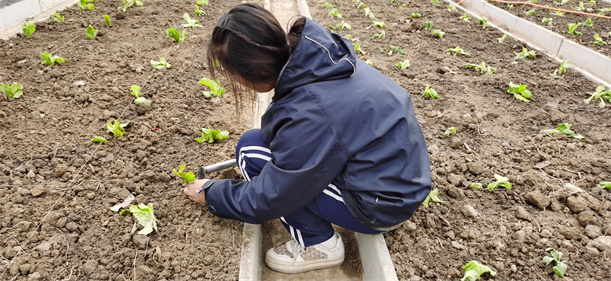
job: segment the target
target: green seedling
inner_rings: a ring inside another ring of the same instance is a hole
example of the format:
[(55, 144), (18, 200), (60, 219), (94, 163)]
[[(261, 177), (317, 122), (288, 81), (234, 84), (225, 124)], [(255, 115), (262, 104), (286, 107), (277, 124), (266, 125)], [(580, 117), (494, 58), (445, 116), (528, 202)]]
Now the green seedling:
[(475, 182), (473, 184), (472, 182), (469, 186), (469, 188), (478, 189), (482, 189), (483, 187), (481, 183)]
[(566, 16), (565, 15), (565, 13), (561, 11), (557, 11), (553, 12), (550, 14), (562, 17)]
[(419, 13), (411, 13), (410, 16), (412, 18), (420, 18), (422, 15)]
[(446, 33), (441, 30), (432, 30), (431, 33), (432, 36), (436, 36), (441, 39), (445, 34)]
[(456, 133), (456, 131), (457, 131), (455, 127), (451, 127), (449, 128), (444, 132), (443, 137), (448, 137), (452, 134)]
[(159, 60), (160, 61), (150, 60), (151, 65), (156, 69), (169, 69), (171, 66), (172, 65), (167, 62), (165, 57), (160, 57)]
[(562, 252), (560, 252), (552, 248), (547, 248), (546, 251), (550, 252), (550, 256), (544, 256), (542, 262), (546, 265), (553, 263), (553, 272), (558, 276), (562, 278), (564, 278), (564, 273), (565, 275), (567, 269), (567, 265), (565, 261), (562, 261)]
[(100, 143), (102, 144), (106, 142), (107, 141), (104, 137), (100, 136), (95, 136), (90, 140), (93, 142)]
[(202, 78), (198, 83), (202, 85), (206, 86), (210, 88), (210, 91), (202, 91), (202, 93), (206, 98), (217, 97), (221, 98), (225, 93), (225, 88), (221, 86), (218, 80), (214, 80), (207, 78)]
[(125, 130), (124, 128), (130, 123), (121, 123), (117, 120), (115, 120), (114, 123), (107, 123), (107, 132), (109, 132), (113, 133), (115, 137), (120, 137), (124, 135), (125, 134)]
[(373, 35), (370, 39), (383, 38), (387, 37), (386, 36), (386, 34), (384, 30), (383, 30), (378, 34)]
[(65, 21), (65, 20), (64, 16), (62, 16), (58, 13), (57, 12), (52, 16), (52, 20), (55, 22), (59, 22), (64, 23)]
[(486, 18), (481, 18), (477, 20), (479, 21), (478, 22), (483, 29), (486, 29), (484, 28), (488, 27), (488, 23), (487, 25), (488, 22)]
[(604, 41), (603, 40), (599, 34), (594, 34), (594, 40), (596, 40), (591, 43), (601, 46), (604, 45), (608, 44)]
[(558, 69), (555, 70), (553, 74), (554, 76), (558, 76), (564, 74), (570, 67), (570, 61), (567, 60), (567, 61), (561, 63), (561, 64)]
[(507, 38), (508, 34), (505, 33), (501, 38), (497, 38), (498, 42), (502, 44), (502, 42), (503, 44), (506, 38)]
[(119, 6), (118, 9), (122, 11), (124, 13), (126, 13), (127, 10), (135, 4), (137, 6), (142, 6), (143, 4), (143, 2), (142, 1), (134, 0), (122, 0), (123, 6)]
[(488, 185), (487, 187), (489, 191), (493, 191), (495, 188), (500, 187), (505, 187), (506, 189), (510, 189), (512, 188), (512, 184), (510, 183), (508, 178), (495, 174), (494, 176), (496, 181)]
[(213, 143), (217, 141), (222, 139), (226, 139), (230, 133), (226, 130), (221, 130), (202, 128), (202, 130), (201, 137), (195, 138), (198, 143), (208, 142), (206, 143)]
[(49, 66), (53, 66), (56, 63), (60, 64), (65, 62), (66, 61), (65, 59), (58, 56), (53, 56), (52, 53), (47, 52), (49, 51), (44, 51), (44, 52), (40, 54), (41, 60), (42, 58), (41, 64)]
[(611, 182), (599, 182), (599, 185), (604, 189), (611, 190)]
[(573, 9), (577, 11), (581, 11), (585, 10), (585, 7), (583, 2), (579, 2), (578, 6)]
[(599, 15), (605, 15), (605, 13), (610, 12), (611, 12), (611, 8), (604, 8), (597, 10), (599, 11)]
[(457, 56), (455, 55), (461, 54), (459, 55), (469, 56), (470, 54), (458, 46), (454, 47), (456, 48), (451, 48), (447, 50), (446, 49), (446, 53), (452, 55)]
[(440, 0), (431, 0), (431, 3), (436, 4), (441, 4)]
[(112, 23), (110, 17), (110, 16), (105, 14), (104, 16), (103, 14), (103, 16), (105, 20), (106, 25), (109, 27), (113, 26), (112, 25)]
[(373, 66), (373, 62), (371, 60), (368, 60), (364, 62), (371, 66)]
[(98, 33), (98, 30), (97, 30), (93, 27), (91, 25), (87, 27), (86, 34), (86, 36), (90, 39), (94, 41)]
[(427, 20), (424, 24), (425, 30), (432, 30), (432, 29), (434, 25), (432, 22), (428, 21)]
[(396, 66), (403, 70), (408, 68), (410, 67), (410, 63), (409, 59), (407, 59), (401, 62), (399, 62), (395, 65), (398, 65)]
[(200, 10), (200, 7), (198, 5), (194, 5), (196, 9), (193, 13), (195, 15), (201, 16), (205, 15), (205, 12)]
[(401, 4), (399, 7), (399, 9), (403, 9), (407, 7), (407, 4)]
[(90, 10), (94, 10), (95, 8), (94, 4), (89, 3), (89, 0), (79, 0), (79, 3), (78, 1), (77, 6), (82, 10), (88, 9)]
[(336, 8), (334, 8), (330, 10), (328, 14), (328, 17), (333, 18), (342, 18), (342, 16), (338, 9)]
[(366, 4), (359, 1), (359, 4), (357, 5), (357, 9), (362, 9), (367, 8), (367, 5)]
[(386, 48), (382, 47), (380, 47), (380, 52), (382, 53), (386, 53), (388, 57), (389, 56), (393, 55), (394, 53), (398, 53), (402, 55), (405, 55), (405, 50), (400, 48), (400, 47), (392, 45), (387, 45), (387, 47)]
[(345, 29), (351, 30), (352, 28), (352, 26), (344, 21), (343, 19), (338, 25), (339, 29), (343, 31)]
[(157, 226), (157, 219), (155, 218), (153, 205), (151, 202), (147, 205), (141, 203), (137, 205), (132, 205), (129, 209), (120, 211), (120, 214), (124, 214), (126, 212), (130, 212), (138, 222), (144, 228), (138, 232), (138, 234), (147, 235), (154, 231), (152, 230), (158, 231)]
[(515, 56), (519, 59), (531, 58), (535, 58), (536, 56), (536, 51), (532, 50), (533, 51), (529, 51), (524, 47), (523, 47), (521, 52), (513, 52)]
[(553, 1), (553, 4), (557, 6), (560, 5), (564, 5), (570, 2), (570, 0), (562, 0), (560, 3), (556, 1)]
[(534, 9), (530, 10), (529, 10), (525, 12), (526, 15), (531, 16), (536, 15), (536, 10)]
[(611, 102), (611, 89), (605, 91), (605, 86), (601, 85), (596, 88), (596, 89), (594, 93), (589, 93), (592, 95), (587, 99), (583, 101), (585, 104), (589, 104), (592, 100), (600, 100), (599, 107), (603, 108), (606, 106), (605, 101)]
[(438, 189), (436, 188), (433, 190), (432, 190), (426, 198), (421, 204), (422, 206), (429, 207), (429, 202), (439, 203), (443, 203), (443, 201), (438, 198)]
[(543, 130), (542, 133), (553, 134), (560, 133), (572, 138), (579, 139), (585, 139), (587, 138), (583, 136), (575, 133), (574, 131), (570, 129), (572, 125), (573, 124), (567, 123), (562, 123), (558, 125), (557, 129), (553, 129)]
[(460, 19), (464, 21), (468, 21), (467, 22), (471, 21), (471, 17), (468, 17), (466, 13), (464, 13)]
[(186, 23), (187, 24), (182, 24), (183, 27), (188, 28), (195, 28), (193, 27), (201, 28), (204, 26), (200, 25), (198, 20), (191, 19), (189, 13), (184, 13), (183, 16), (183, 18)]
[(17, 99), (23, 96), (23, 88), (22, 84), (18, 82), (15, 82), (10, 85), (8, 84), (1, 84), (0, 87), (0, 91), (9, 98), (13, 99)]
[(379, 21), (374, 20), (372, 24), (365, 29), (369, 29), (376, 26), (381, 28), (385, 28), (386, 26), (385, 22)]
[(452, 12), (456, 12), (457, 10), (457, 9), (454, 5), (450, 4), (448, 7), (448, 11)]
[(511, 82), (510, 81), (509, 86), (508, 93), (511, 94), (517, 99), (524, 102), (528, 103), (531, 101), (532, 97), (532, 93), (528, 90), (527, 90), (525, 85), (519, 84), (515, 84)]
[(483, 62), (482, 63), (478, 65), (474, 64), (466, 64), (466, 67), (472, 69), (473, 69), (483, 74), (489, 75), (493, 75), (495, 73), (492, 73), (498, 69), (487, 65), (485, 64), (487, 63)]
[(471, 261), (461, 268), (465, 270), (465, 274), (461, 280), (462, 281), (472, 281), (479, 280), (483, 274), (487, 273), (491, 276), (495, 276), (496, 274), (497, 273), (487, 266), (481, 264), (477, 261)]
[(175, 42), (180, 43), (184, 42), (184, 41), (187, 37), (187, 31), (180, 32), (174, 28), (171, 28), (167, 30), (167, 36), (172, 40)]
[(376, 20), (376, 17), (375, 16), (371, 11), (369, 7), (366, 7), (363, 9), (365, 13), (365, 16), (373, 20)]
[(361, 48), (361, 44), (362, 43), (358, 42), (353, 46), (355, 51), (356, 52), (357, 52), (361, 54), (361, 55), (365, 55), (366, 54), (364, 50)]
[(569, 23), (568, 25), (568, 29), (569, 29), (567, 33), (572, 34), (578, 36), (582, 36), (583, 34), (581, 32), (577, 31), (577, 28), (582, 24), (580, 23)]
[(191, 183), (195, 182), (195, 174), (191, 171), (189, 171), (185, 172), (186, 165), (180, 165), (180, 166), (179, 170), (173, 169), (173, 173), (179, 177), (183, 179), (183, 183), (188, 184), (186, 183)]
[(150, 104), (152, 101), (140, 96), (141, 91), (141, 87), (139, 85), (135, 84), (130, 87), (131, 91), (131, 95), (135, 97), (134, 103), (137, 105), (146, 104)]
[(587, 18), (583, 23), (583, 25), (591, 28), (594, 28), (594, 23), (595, 23), (591, 18)]
[(425, 90), (424, 88), (423, 94), (425, 97), (435, 99), (439, 99), (440, 97), (436, 91), (428, 85), (426, 85)]
[(324, 2), (321, 6), (321, 7), (326, 8), (335, 8), (335, 6), (327, 2)]
[(542, 20), (543, 23), (548, 23), (549, 26), (552, 26), (553, 22), (553, 18), (547, 18), (543, 17)]
[(32, 36), (36, 29), (35, 25), (30, 23), (24, 23), (22, 26), (22, 30), (26, 37), (26, 38), (30, 38)]
[(197, 5), (208, 5), (209, 3), (209, 1), (207, 0), (197, 0)]

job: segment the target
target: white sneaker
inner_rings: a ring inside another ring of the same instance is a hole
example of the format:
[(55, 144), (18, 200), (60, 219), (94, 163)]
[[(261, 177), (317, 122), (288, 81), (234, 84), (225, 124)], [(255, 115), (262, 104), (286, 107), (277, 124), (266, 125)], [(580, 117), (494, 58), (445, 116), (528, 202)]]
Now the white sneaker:
[(328, 240), (319, 244), (306, 247), (302, 247), (297, 241), (293, 239), (274, 248), (269, 249), (266, 254), (265, 262), (273, 270), (284, 273), (298, 273), (312, 270), (332, 267), (337, 266), (342, 264), (344, 260), (344, 246), (340, 236), (336, 233)]

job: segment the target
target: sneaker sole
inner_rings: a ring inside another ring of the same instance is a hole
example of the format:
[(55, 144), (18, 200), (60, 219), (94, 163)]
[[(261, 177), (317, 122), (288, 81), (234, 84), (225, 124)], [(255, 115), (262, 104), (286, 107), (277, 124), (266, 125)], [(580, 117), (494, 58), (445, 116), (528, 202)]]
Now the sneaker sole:
[(265, 262), (269, 268), (275, 271), (283, 273), (300, 273), (318, 269), (321, 269), (333, 267), (341, 265), (344, 261), (343, 257), (337, 260), (313, 261), (309, 261), (299, 262), (299, 265), (295, 265), (295, 264), (291, 262), (273, 261), (266, 257)]

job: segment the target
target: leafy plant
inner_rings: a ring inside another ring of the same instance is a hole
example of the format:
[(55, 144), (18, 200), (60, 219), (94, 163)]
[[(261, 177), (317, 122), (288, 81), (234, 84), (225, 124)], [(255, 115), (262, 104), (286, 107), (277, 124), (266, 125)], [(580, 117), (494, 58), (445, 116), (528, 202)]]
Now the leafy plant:
[(454, 55), (456, 56), (458, 54), (467, 56), (471, 55), (458, 46), (454, 47), (456, 48), (451, 48), (447, 50), (446, 51), (447, 54)]
[(342, 16), (338, 9), (336, 8), (334, 8), (330, 10), (328, 14), (328, 17), (333, 18), (342, 18)]
[(343, 19), (338, 25), (339, 29), (343, 31), (344, 29), (348, 29), (348, 30), (352, 29), (352, 26), (344, 21)]
[(599, 182), (599, 185), (604, 189), (611, 190), (611, 182)]
[(55, 22), (59, 22), (64, 23), (65, 21), (65, 20), (64, 16), (62, 16), (58, 13), (57, 12), (52, 16), (52, 20)]
[(432, 30), (433, 24), (432, 22), (428, 21), (427, 20), (424, 24), (425, 28), (425, 30)]
[(535, 58), (536, 56), (536, 51), (532, 50), (533, 51), (529, 51), (524, 47), (522, 47), (522, 51), (518, 53), (519, 52), (513, 52), (516, 57), (520, 59), (531, 58)]
[(448, 6), (448, 11), (452, 12), (456, 12), (457, 10), (456, 6), (455, 6), (451, 4)]
[(456, 133), (456, 131), (457, 131), (455, 127), (451, 127), (449, 128), (445, 131), (443, 135), (444, 137), (448, 137), (452, 134)]
[(535, 15), (536, 15), (536, 10), (534, 9), (530, 10), (529, 10), (525, 12), (525, 14), (530, 16)]
[(22, 30), (26, 37), (26, 38), (30, 38), (33, 34), (34, 33), (36, 28), (34, 24), (28, 23), (24, 23), (22, 26)]
[(445, 34), (446, 33), (441, 30), (432, 30), (431, 33), (432, 36), (436, 36), (441, 39)]
[(487, 26), (488, 28), (488, 23), (487, 25), (488, 22), (486, 18), (481, 18), (477, 20), (479, 21), (478, 22), (482, 27), (484, 30)]
[(225, 88), (221, 86), (218, 80), (214, 80), (207, 78), (202, 78), (198, 83), (202, 85), (206, 86), (210, 88), (210, 91), (202, 91), (202, 93), (206, 98), (215, 97), (222, 97), (225, 93)]
[(106, 25), (109, 27), (113, 26), (112, 25), (112, 23), (109, 15), (104, 14), (103, 16), (105, 20)]
[(546, 133), (551, 134), (560, 133), (572, 138), (579, 139), (585, 139), (587, 138), (583, 136), (575, 133), (574, 131), (570, 129), (571, 125), (570, 123), (562, 123), (558, 125), (557, 129), (553, 129), (543, 130), (542, 133)]
[(22, 84), (18, 82), (15, 82), (10, 85), (8, 84), (0, 84), (0, 91), (4, 94), (9, 98), (13, 99), (17, 99), (23, 96), (23, 88)]
[(464, 13), (462, 17), (460, 19), (464, 21), (468, 21), (467, 22), (471, 21), (471, 17), (469, 17), (468, 18), (467, 13)]
[(428, 85), (427, 84), (423, 92), (423, 95), (428, 98), (439, 99), (440, 97), (436, 91)]
[(605, 86), (601, 85), (596, 88), (595, 93), (591, 93), (591, 96), (583, 101), (585, 104), (589, 104), (594, 98), (594, 100), (598, 100), (600, 99), (599, 107), (604, 108), (605, 106), (605, 100), (611, 102), (611, 89), (605, 91)]
[(591, 43), (601, 46), (604, 45), (608, 44), (604, 41), (603, 40), (599, 34), (594, 34), (594, 40), (596, 40)]
[(567, 269), (567, 265), (565, 261), (562, 261), (562, 252), (560, 252), (552, 248), (547, 248), (546, 251), (550, 252), (550, 256), (544, 256), (542, 262), (546, 265), (553, 263), (553, 272), (558, 276), (562, 278), (564, 278), (564, 273), (565, 275)]
[(217, 141), (217, 140), (226, 139), (230, 133), (226, 130), (221, 130), (202, 128), (202, 130), (201, 137), (195, 138), (198, 143), (208, 142), (206, 143), (213, 143)]
[(125, 130), (124, 128), (130, 123), (121, 123), (117, 120), (115, 120), (114, 123), (107, 122), (107, 131), (113, 133), (115, 137), (120, 137), (124, 135), (125, 134)]
[(192, 28), (196, 27), (201, 28), (204, 26), (200, 25), (198, 20), (191, 19), (189, 13), (184, 13), (183, 16), (183, 18), (186, 23), (187, 24), (182, 24), (183, 27), (188, 28)]
[(365, 13), (365, 17), (366, 16), (371, 19), (374, 20), (376, 19), (375, 15), (372, 13), (369, 7), (366, 7), (363, 9)]
[(152, 101), (140, 96), (141, 87), (139, 85), (135, 84), (130, 87), (131, 91), (131, 95), (135, 97), (134, 103), (137, 105), (146, 104), (150, 104)]
[(92, 138), (91, 141), (94, 142), (103, 144), (104, 143), (107, 141), (104, 137), (100, 136), (96, 136)]
[(509, 86), (508, 93), (513, 94), (514, 97), (519, 100), (524, 102), (529, 103), (531, 98), (532, 98), (532, 93), (528, 90), (527, 90), (525, 85), (519, 84), (515, 84), (511, 82), (510, 81)]
[(558, 69), (555, 70), (553, 74), (554, 76), (558, 76), (563, 74), (567, 72), (565, 71), (570, 68), (570, 61), (567, 60), (567, 61), (561, 63), (561, 64)]
[(549, 26), (552, 26), (553, 20), (553, 18), (549, 18), (543, 17), (542, 20), (543, 23), (548, 23)]
[(594, 28), (594, 23), (595, 23), (591, 18), (587, 18), (584, 22), (583, 25), (591, 28)]
[(180, 166), (179, 170), (173, 169), (173, 173), (179, 177), (182, 178), (184, 183), (186, 184), (195, 182), (195, 174), (191, 171), (189, 171), (185, 172), (186, 165), (180, 165)]
[(508, 35), (506, 32), (501, 38), (497, 38), (498, 42), (500, 43), (504, 43), (504, 42)]
[(334, 8), (335, 6), (327, 2), (324, 2), (321, 6), (321, 7), (326, 8)]
[(364, 50), (361, 48), (361, 44), (362, 43), (358, 42), (353, 46), (355, 51), (356, 52), (357, 52), (361, 54), (361, 55), (365, 55), (366, 54)]
[(465, 274), (461, 280), (462, 281), (472, 281), (479, 280), (483, 274), (487, 273), (492, 276), (496, 276), (496, 272), (487, 266), (481, 264), (477, 261), (471, 261), (461, 268), (465, 270)]
[(386, 24), (384, 22), (380, 21), (374, 20), (372, 24), (365, 29), (369, 29), (375, 26), (377, 26), (381, 28), (385, 28), (386, 26)]
[(162, 68), (168, 69), (171, 67), (171, 66), (172, 65), (167, 62), (165, 57), (160, 57), (159, 60), (160, 61), (150, 60), (151, 65), (156, 69), (164, 69)]
[(441, 3), (440, 0), (431, 0), (431, 3), (436, 4), (440, 4)]
[(489, 191), (493, 191), (495, 188), (500, 187), (505, 187), (506, 189), (510, 189), (512, 188), (512, 184), (510, 183), (508, 178), (495, 174), (494, 176), (496, 181), (488, 185), (487, 187)]
[(582, 24), (580, 23), (569, 23), (568, 25), (568, 29), (569, 29), (567, 33), (572, 34), (578, 36), (582, 36), (583, 34), (581, 32), (577, 31), (577, 28)]
[[(367, 8), (367, 5), (365, 3), (359, 2), (358, 6), (357, 4), (357, 9), (360, 9)], [(331, 7), (332, 8), (335, 6)]]
[(49, 66), (53, 66), (56, 63), (60, 64), (65, 62), (66, 61), (65, 59), (58, 56), (53, 56), (52, 53), (47, 52), (49, 51), (44, 51), (44, 52), (40, 54), (41, 60), (42, 58), (41, 64)]
[(141, 203), (137, 205), (133, 205), (127, 210), (122, 210), (119, 214), (123, 214), (126, 212), (130, 212), (138, 222), (144, 228), (137, 233), (145, 236), (149, 234), (154, 231), (152, 230), (158, 231), (157, 226), (157, 219), (155, 218), (153, 205), (150, 203), (147, 205)]
[(207, 0), (197, 0), (197, 5), (208, 5), (209, 3), (209, 1)]
[(137, 6), (142, 6), (143, 4), (143, 2), (142, 1), (134, 0), (122, 0), (123, 6), (119, 6), (118, 9), (122, 11), (124, 13), (126, 13), (127, 10), (135, 4)]
[(574, 10), (578, 11), (582, 11), (585, 10), (585, 7), (583, 2), (579, 2), (578, 7), (575, 7)]
[(484, 188), (483, 187), (481, 183), (475, 182), (473, 184), (472, 182), (469, 186), (469, 188), (480, 189)]
[(79, 3), (78, 1), (77, 6), (82, 10), (88, 9), (90, 10), (94, 10), (95, 8), (94, 4), (89, 3), (89, 0), (79, 0)]
[(87, 27), (86, 34), (86, 36), (90, 39), (94, 41), (98, 33), (98, 30), (97, 30), (93, 27), (91, 25)]
[(409, 59), (407, 59), (401, 62), (399, 62), (395, 65), (398, 65), (396, 66), (403, 70), (408, 68), (409, 66), (410, 68), (410, 63)]
[(467, 64), (466, 67), (472, 69), (474, 69), (482, 74), (493, 75), (493, 72), (496, 71), (497, 68), (491, 67), (492, 66), (487, 66), (485, 62), (482, 62), (482, 63), (478, 65), (474, 64)]
[(391, 45), (387, 45), (387, 46), (385, 49), (384, 47), (380, 47), (380, 52), (382, 53), (386, 53), (388, 57), (389, 56), (393, 55), (394, 53), (398, 53), (402, 55), (405, 55), (405, 50), (397, 46)]
[(551, 13), (552, 15), (561, 16), (561, 17), (565, 16), (565, 13), (561, 11), (556, 11)]
[(378, 34), (373, 35), (370, 39), (383, 38), (387, 37), (386, 36), (386, 34), (384, 30), (383, 30)]
[(422, 205), (428, 208), (429, 206), (429, 202), (439, 203), (443, 203), (443, 201), (438, 198), (438, 189), (436, 188), (429, 193), (429, 194), (421, 204)]
[(187, 31), (180, 32), (174, 28), (171, 28), (167, 30), (167, 36), (172, 40), (175, 42), (180, 43), (184, 42), (187, 36)]
[(419, 13), (411, 13), (410, 16), (412, 18), (420, 18), (421, 16), (421, 14)]
[(194, 15), (198, 15), (200, 16), (205, 15), (205, 12), (200, 10), (200, 7), (198, 5), (194, 5), (196, 9), (193, 13)]

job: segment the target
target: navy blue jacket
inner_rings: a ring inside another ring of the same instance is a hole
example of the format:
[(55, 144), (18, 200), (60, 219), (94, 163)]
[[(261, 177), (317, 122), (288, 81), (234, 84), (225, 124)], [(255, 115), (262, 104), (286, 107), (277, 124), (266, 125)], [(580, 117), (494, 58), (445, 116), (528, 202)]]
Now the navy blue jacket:
[(219, 180), (205, 192), (210, 212), (219, 216), (254, 223), (260, 223), (289, 214), (303, 207), (320, 194), (331, 183), (338, 187), (349, 212), (366, 226), (377, 229), (391, 228), (411, 217), (430, 191), (431, 179), (429, 158), (422, 130), (415, 116), (409, 94), (397, 84), (361, 60), (357, 59), (352, 45), (348, 40), (326, 30), (316, 22), (307, 19), (300, 41), (279, 77), (272, 103), (262, 117), (262, 137), (270, 146), (274, 160), (266, 165), (258, 176), (247, 182)]

